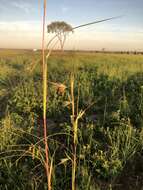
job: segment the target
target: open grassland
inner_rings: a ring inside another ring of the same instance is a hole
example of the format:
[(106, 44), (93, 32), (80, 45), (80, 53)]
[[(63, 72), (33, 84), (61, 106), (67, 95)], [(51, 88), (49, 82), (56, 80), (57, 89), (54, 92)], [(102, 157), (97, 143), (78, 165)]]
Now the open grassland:
[[(105, 53), (90, 53), (86, 52), (82, 53), (78, 52), (67, 52), (62, 54), (62, 56), (60, 52), (54, 52), (51, 58), (50, 57), (50, 62), (52, 62), (52, 67), (56, 66), (57, 67), (61, 66), (61, 67), (65, 66), (67, 69), (71, 69), (71, 65), (73, 65), (78, 68), (80, 67), (87, 66), (91, 67), (94, 69), (96, 67), (99, 74), (104, 74), (109, 76), (110, 77), (114, 77), (119, 78), (123, 80), (127, 79), (127, 77), (138, 72), (143, 71), (143, 56), (141, 55), (127, 54)], [(34, 64), (41, 60), (40, 55), (41, 57), (41, 53), (40, 51), (34, 52), (30, 50), (0, 50), (0, 54), (1, 62), (12, 62), (15, 64), (22, 66), (22, 64), (27, 62), (27, 65)], [(1, 74), (5, 71), (10, 72), (10, 68), (6, 69), (2, 69), (0, 70)], [(3, 66), (7, 67), (10, 66), (6, 64)], [(57, 69), (59, 68), (54, 68)]]
[[(74, 103), (75, 117), (79, 118), (76, 124), (77, 130), (77, 135), (76, 182), (77, 190), (109, 190), (113, 189), (118, 190), (141, 190), (143, 186), (143, 159), (142, 155), (143, 137), (143, 55), (114, 54), (70, 52), (54, 52), (47, 63), (48, 67), (48, 88), (47, 119), (50, 160), (52, 164), (52, 189), (57, 190), (71, 190), (71, 180), (73, 149), (73, 140), (74, 132), (72, 129), (73, 104), (71, 104), (74, 97)], [(47, 189), (46, 182), (46, 176), (44, 170), (44, 151), (43, 138), (42, 115), (43, 106), (42, 99), (42, 64), (40, 51), (35, 52), (26, 50), (0, 50), (0, 154), (0, 190), (42, 190)]]

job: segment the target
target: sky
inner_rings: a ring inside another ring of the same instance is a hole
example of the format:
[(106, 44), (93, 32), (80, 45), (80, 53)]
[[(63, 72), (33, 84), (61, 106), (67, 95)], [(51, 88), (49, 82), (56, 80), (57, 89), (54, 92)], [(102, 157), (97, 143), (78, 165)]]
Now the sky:
[[(69, 35), (64, 49), (79, 50), (101, 50), (103, 47), (107, 50), (124, 50), (143, 51), (143, 0), (76, 0), (47, 0), (47, 8), (46, 25), (54, 21), (65, 21), (73, 26), (73, 27), (82, 24), (121, 15), (123, 16), (117, 19), (116, 19), (90, 26), (77, 29), (74, 33)], [(34, 49), (41, 48), (42, 15), (43, 13), (43, 0), (0, 0), (0, 48), (30, 48)], [(51, 36), (46, 32), (46, 44)]]

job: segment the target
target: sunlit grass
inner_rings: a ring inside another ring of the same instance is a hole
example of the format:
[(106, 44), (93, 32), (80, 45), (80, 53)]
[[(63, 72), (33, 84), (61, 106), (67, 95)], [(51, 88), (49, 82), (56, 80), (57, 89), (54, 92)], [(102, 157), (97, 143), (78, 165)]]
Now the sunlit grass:
[[(143, 83), (142, 79), (143, 65), (143, 55), (108, 54), (94, 53), (66, 52), (61, 54), (53, 52), (52, 56), (48, 60), (48, 81), (45, 82), (44, 88), (48, 87), (48, 99), (44, 99), (45, 113), (47, 117), (47, 121), (48, 134), (46, 138), (49, 143), (49, 159), (51, 164), (50, 173), (53, 188), (59, 190), (59, 187), (69, 189), (72, 183), (73, 189), (85, 190), (99, 189), (105, 182), (107, 180), (106, 188), (112, 188), (115, 184), (117, 179), (128, 163), (135, 155), (141, 153), (142, 145), (142, 130), (135, 129), (142, 126), (141, 116), (142, 112), (142, 89)], [(32, 180), (29, 179), (30, 187), (36, 183), (35, 189), (39, 187), (38, 184), (44, 184), (47, 189), (46, 178), (44, 174), (45, 160), (45, 154), (42, 123), (42, 111), (43, 107), (42, 100), (41, 65), (40, 52), (32, 52), (18, 51), (14, 53), (8, 52), (10, 58), (1, 58), (7, 54), (0, 55), (0, 98), (1, 104), (5, 104), (1, 110), (2, 114), (0, 122), (0, 133), (2, 137), (0, 141), (0, 155), (1, 167), (7, 168), (9, 179), (13, 173), (13, 168), (18, 169), (18, 163), (27, 167), (32, 167)], [(35, 54), (37, 61), (33, 60)], [(24, 160), (28, 157), (28, 162)], [(141, 74), (137, 75), (138, 71)], [(128, 118), (132, 116), (131, 120)], [(135, 125), (133, 122), (135, 118)], [(9, 187), (7, 183), (6, 188)], [(92, 103), (95, 103), (92, 107)]]

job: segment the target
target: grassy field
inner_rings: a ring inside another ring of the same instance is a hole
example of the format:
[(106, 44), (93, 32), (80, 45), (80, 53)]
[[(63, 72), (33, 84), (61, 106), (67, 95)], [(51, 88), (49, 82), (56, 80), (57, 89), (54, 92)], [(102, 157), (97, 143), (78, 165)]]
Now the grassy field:
[[(49, 145), (50, 158), (52, 177), (52, 189), (57, 190), (71, 190), (72, 167), (74, 151), (73, 140), (75, 132), (72, 127), (73, 123), (73, 115), (76, 123), (76, 163), (76, 190), (142, 190), (143, 186), (143, 159), (142, 155), (143, 137), (143, 55), (134, 55), (106, 53), (72, 52), (54, 52), (51, 56), (47, 63), (48, 67), (48, 81), (47, 85), (48, 89), (47, 108), (48, 141)], [(42, 116), (43, 112), (42, 91), (42, 64), (40, 51), (35, 52), (28, 50), (0, 50), (0, 154), (0, 190), (47, 190), (46, 177), (44, 169), (44, 161), (45, 159), (43, 137)], [(73, 106), (75, 114), (73, 114)]]

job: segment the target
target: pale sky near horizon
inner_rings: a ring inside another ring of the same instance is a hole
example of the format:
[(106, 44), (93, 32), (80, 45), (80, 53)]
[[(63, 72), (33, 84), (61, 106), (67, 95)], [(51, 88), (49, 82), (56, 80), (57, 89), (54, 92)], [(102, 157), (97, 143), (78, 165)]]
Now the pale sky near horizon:
[[(69, 37), (65, 47), (67, 49), (71, 49), (96, 50), (104, 48), (108, 50), (134, 50), (143, 51), (143, 0), (76, 0), (47, 0), (47, 15), (46, 19), (48, 24), (52, 21), (58, 21), (63, 20), (74, 26), (110, 17), (116, 16), (123, 15), (123, 17), (113, 20), (83, 28), (76, 30), (73, 35), (72, 33)], [(0, 48), (41, 48), (41, 36), (43, 4), (43, 0), (0, 0)], [(49, 37), (47, 33), (47, 42)]]

